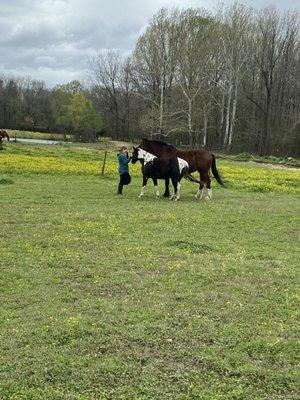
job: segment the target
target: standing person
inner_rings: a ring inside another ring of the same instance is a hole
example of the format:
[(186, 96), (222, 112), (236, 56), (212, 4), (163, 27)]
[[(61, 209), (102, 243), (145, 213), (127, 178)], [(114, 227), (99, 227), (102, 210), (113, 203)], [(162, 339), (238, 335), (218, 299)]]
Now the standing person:
[(120, 181), (118, 186), (118, 190), (117, 194), (122, 196), (123, 185), (128, 185), (131, 181), (131, 177), (129, 173), (129, 169), (128, 164), (132, 158), (128, 156), (128, 150), (126, 146), (123, 146), (119, 151), (117, 155), (119, 163), (119, 167)]

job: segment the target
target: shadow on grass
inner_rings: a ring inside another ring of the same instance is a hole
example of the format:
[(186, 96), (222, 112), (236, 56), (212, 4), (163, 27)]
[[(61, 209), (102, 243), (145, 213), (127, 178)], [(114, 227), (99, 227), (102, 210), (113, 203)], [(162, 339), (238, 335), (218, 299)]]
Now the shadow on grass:
[(210, 246), (200, 243), (193, 243), (193, 242), (178, 240), (180, 241), (172, 241), (166, 242), (166, 245), (169, 246), (176, 247), (182, 249), (190, 250), (196, 253), (203, 253), (211, 251), (214, 251), (214, 248)]
[(12, 180), (8, 179), (0, 179), (0, 184), (4, 184), (2, 185), (9, 184), (13, 184), (14, 182)]

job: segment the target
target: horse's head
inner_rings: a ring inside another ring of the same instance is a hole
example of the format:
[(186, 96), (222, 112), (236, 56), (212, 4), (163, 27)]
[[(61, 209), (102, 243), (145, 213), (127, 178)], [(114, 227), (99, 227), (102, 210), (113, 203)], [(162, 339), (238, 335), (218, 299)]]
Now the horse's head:
[(131, 164), (135, 164), (138, 160), (139, 152), (139, 147), (134, 147), (133, 145), (133, 150), (131, 162), (133, 163)]

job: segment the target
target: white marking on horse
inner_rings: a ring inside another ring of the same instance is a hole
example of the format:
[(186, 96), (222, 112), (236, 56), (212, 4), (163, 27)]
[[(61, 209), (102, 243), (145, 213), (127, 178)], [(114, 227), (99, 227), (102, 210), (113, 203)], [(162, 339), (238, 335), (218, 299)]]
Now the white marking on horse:
[(204, 188), (200, 189), (198, 189), (197, 193), (195, 197), (197, 198), (195, 199), (201, 200), (203, 196), (203, 194)]
[(188, 170), (189, 166), (189, 165), (186, 160), (183, 159), (178, 157), (179, 168), (180, 174), (184, 168), (187, 168)]
[(177, 190), (177, 200), (179, 200), (180, 199), (181, 185), (182, 184), (178, 183)]
[(146, 186), (143, 186), (140, 194), (139, 197), (140, 199), (144, 194), (144, 193)]
[(212, 189), (207, 189), (206, 199), (209, 200), (211, 200), (212, 196)]
[(147, 162), (153, 161), (153, 159), (157, 158), (157, 157), (150, 153), (140, 148), (138, 148), (138, 159), (142, 159), (144, 160), (144, 164), (149, 163)]

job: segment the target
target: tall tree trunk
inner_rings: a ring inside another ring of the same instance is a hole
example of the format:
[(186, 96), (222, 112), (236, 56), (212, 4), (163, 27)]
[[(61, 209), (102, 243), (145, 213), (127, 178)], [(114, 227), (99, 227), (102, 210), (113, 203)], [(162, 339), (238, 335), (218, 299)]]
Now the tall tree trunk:
[(270, 118), (271, 105), (273, 90), (273, 70), (269, 71), (269, 75), (267, 78), (267, 72), (264, 72), (265, 76), (265, 80), (266, 94), (267, 92), (265, 104), (266, 104), (266, 110), (264, 116), (264, 122), (261, 140), (261, 147), (260, 151), (261, 155), (267, 155), (268, 139), (269, 132)]
[(207, 131), (208, 123), (207, 116), (208, 115), (204, 114), (204, 121), (203, 136), (203, 146), (206, 146), (207, 142)]
[(235, 81), (235, 85), (233, 103), (231, 117), (231, 121), (230, 125), (228, 143), (228, 151), (232, 150), (231, 149), (232, 144), (235, 121), (236, 113), (237, 102), (238, 86), (238, 75), (236, 75)]
[(227, 146), (229, 133), (230, 121), (230, 113), (232, 94), (232, 86), (231, 75), (230, 77), (230, 81), (228, 95), (226, 110), (225, 128), (225, 132), (224, 136), (223, 145), (225, 147)]
[(161, 76), (161, 81), (160, 98), (160, 106), (159, 123), (159, 127), (160, 133), (163, 133), (163, 115), (164, 97), (164, 82), (163, 73)]
[(193, 134), (192, 136), (192, 114), (191, 116), (192, 112), (192, 101), (189, 97), (188, 100), (188, 133), (190, 138), (192, 138)]
[(216, 134), (216, 140), (215, 142), (218, 148), (222, 146), (224, 130), (224, 116), (225, 98), (225, 94), (226, 93), (222, 92), (221, 103), (219, 107), (220, 107), (220, 112), (221, 112), (220, 116), (216, 114), (216, 127), (217, 125)]
[(261, 136), (260, 155), (266, 155), (267, 153), (269, 126), (269, 118), (270, 110), (268, 102), (266, 112), (264, 115), (264, 121), (263, 128)]
[(221, 134), (223, 132), (224, 116), (224, 111), (225, 99), (225, 95), (226, 94), (222, 93), (221, 110), (220, 126), (220, 130)]

